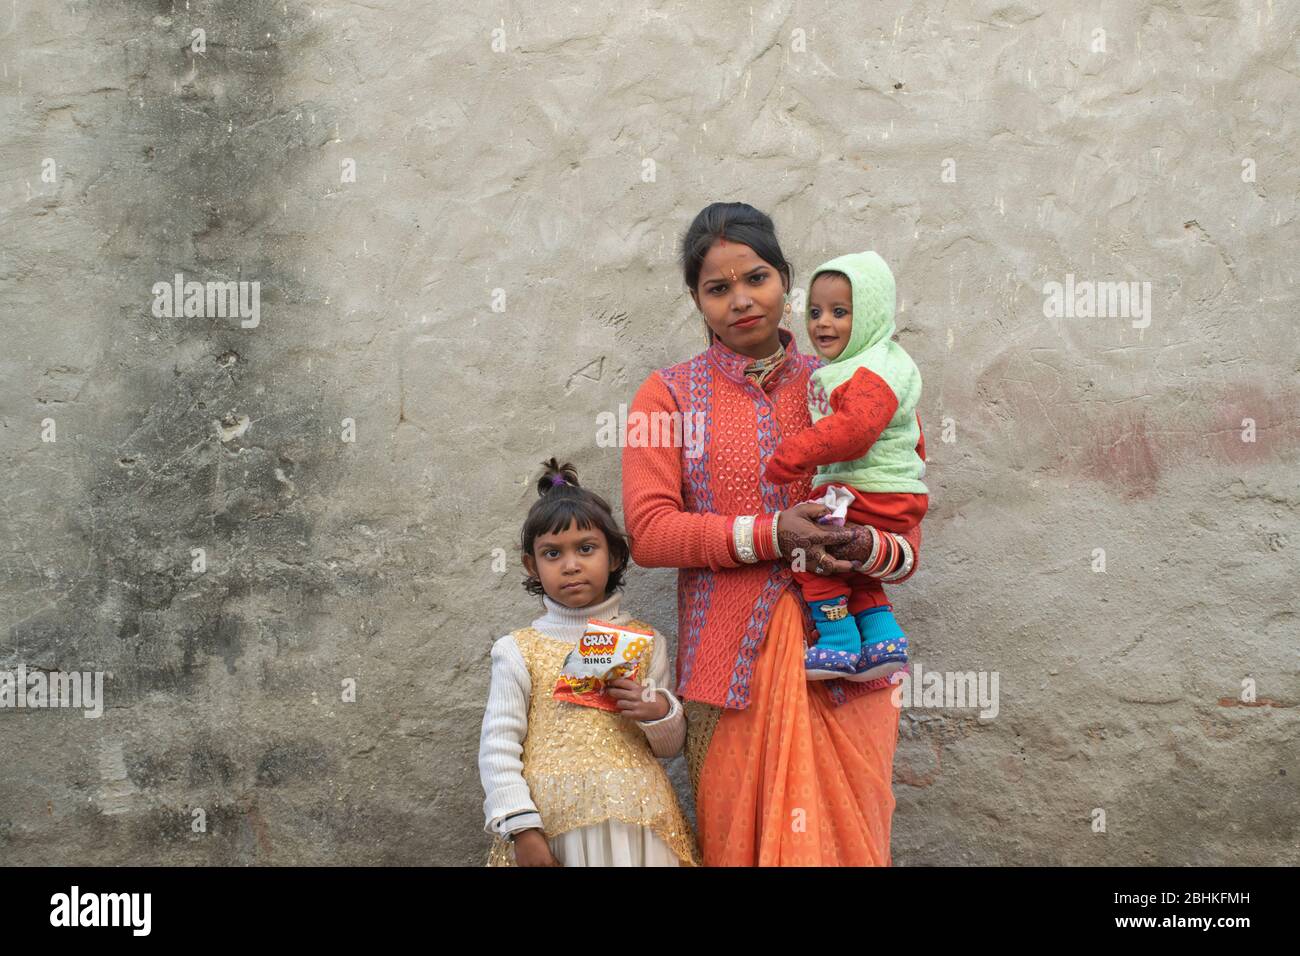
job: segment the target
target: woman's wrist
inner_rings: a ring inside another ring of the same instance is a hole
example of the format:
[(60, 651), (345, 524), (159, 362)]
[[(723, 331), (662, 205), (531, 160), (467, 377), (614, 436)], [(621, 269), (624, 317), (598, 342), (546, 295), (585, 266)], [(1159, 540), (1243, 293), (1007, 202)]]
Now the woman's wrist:
[(733, 525), (733, 551), (740, 562), (748, 564), (756, 563), (758, 558), (754, 545), (754, 523), (757, 515), (740, 515), (735, 518)]
[(914, 563), (914, 554), (910, 545), (903, 536), (892, 532), (881, 531), (869, 525), (849, 525), (851, 537), (849, 541), (832, 549), (835, 557), (853, 562), (861, 573), (885, 581), (898, 581), (909, 573)]
[(765, 513), (756, 517), (754, 528), (754, 547), (760, 561), (773, 561), (780, 558), (780, 552), (774, 533), (777, 522), (778, 513)]
[(905, 578), (909, 575), (914, 565), (914, 553), (907, 539), (899, 537), (898, 542), (901, 553), (897, 568), (879, 579), (886, 582), (896, 582)]
[(779, 512), (750, 515), (739, 515), (732, 519), (729, 543), (731, 554), (738, 563), (747, 564), (777, 560), (783, 555), (778, 538), (779, 528)]

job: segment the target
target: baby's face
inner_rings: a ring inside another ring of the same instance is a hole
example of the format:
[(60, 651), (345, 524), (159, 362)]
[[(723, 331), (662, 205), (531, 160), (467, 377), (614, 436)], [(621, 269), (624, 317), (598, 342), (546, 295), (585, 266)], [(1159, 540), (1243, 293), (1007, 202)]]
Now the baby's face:
[(848, 344), (852, 326), (852, 287), (847, 277), (840, 273), (821, 273), (815, 280), (810, 288), (807, 318), (807, 330), (814, 347), (823, 358), (831, 360), (839, 356)]

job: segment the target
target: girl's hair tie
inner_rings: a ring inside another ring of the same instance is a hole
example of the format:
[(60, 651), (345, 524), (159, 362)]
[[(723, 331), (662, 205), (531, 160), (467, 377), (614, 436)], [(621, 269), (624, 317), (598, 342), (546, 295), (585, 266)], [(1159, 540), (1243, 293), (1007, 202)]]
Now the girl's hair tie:
[(568, 484), (567, 480), (560, 474), (551, 475), (551, 483), (553, 487), (556, 486)]

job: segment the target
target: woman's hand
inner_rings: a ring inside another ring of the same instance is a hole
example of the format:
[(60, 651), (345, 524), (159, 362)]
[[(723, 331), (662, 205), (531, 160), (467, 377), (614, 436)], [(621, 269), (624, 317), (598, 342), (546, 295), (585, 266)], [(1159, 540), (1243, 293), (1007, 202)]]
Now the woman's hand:
[(551, 851), (543, 830), (533, 828), (516, 833), (514, 837), (515, 857), (518, 867), (560, 866)]
[(661, 719), (669, 713), (670, 706), (666, 698), (657, 692), (647, 695), (645, 686), (630, 678), (620, 678), (608, 683), (608, 694), (614, 700), (618, 710), (622, 715), (638, 721), (645, 722)]
[(816, 519), (829, 513), (831, 509), (818, 502), (803, 502), (780, 513), (778, 521), (778, 536), (781, 553), (789, 561), (795, 561), (799, 555), (803, 556), (804, 570), (829, 574), (843, 574), (855, 569), (851, 563), (829, 553), (827, 549), (849, 543), (852, 529), (818, 524)]
[(828, 552), (834, 560), (849, 562), (852, 570), (858, 570), (870, 557), (873, 542), (871, 525), (849, 525), (844, 530), (849, 533), (845, 541), (828, 546)]

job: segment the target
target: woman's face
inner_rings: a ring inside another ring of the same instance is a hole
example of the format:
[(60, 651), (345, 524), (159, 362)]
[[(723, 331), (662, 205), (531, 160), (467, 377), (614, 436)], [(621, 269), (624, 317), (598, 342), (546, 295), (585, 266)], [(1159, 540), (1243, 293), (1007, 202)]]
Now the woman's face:
[(749, 246), (720, 239), (709, 250), (702, 263), (698, 286), (690, 292), (713, 334), (730, 350), (755, 358), (764, 358), (777, 350), (780, 344), (778, 328), (784, 308), (785, 283), (779, 271), (761, 258)]
[(534, 542), (533, 555), (523, 555), (523, 563), (530, 576), (538, 578), (547, 595), (562, 605), (573, 608), (585, 607), (603, 600), (610, 574), (618, 569), (618, 562), (612, 556), (602, 531), (598, 528), (581, 529), (572, 521), (564, 531), (539, 535)]

